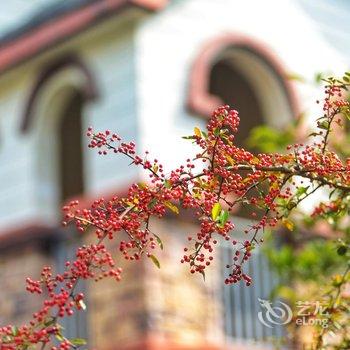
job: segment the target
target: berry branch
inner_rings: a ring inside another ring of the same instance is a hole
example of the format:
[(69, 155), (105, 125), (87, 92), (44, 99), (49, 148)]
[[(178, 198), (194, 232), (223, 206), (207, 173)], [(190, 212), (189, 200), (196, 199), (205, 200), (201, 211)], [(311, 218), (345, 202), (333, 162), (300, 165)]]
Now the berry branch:
[[(95, 133), (90, 127), (87, 134), (90, 139), (89, 148), (96, 149), (103, 156), (111, 152), (125, 156), (131, 160), (131, 164), (141, 167), (149, 172), (149, 183), (139, 183), (131, 186), (126, 197), (115, 197), (106, 202), (103, 198), (94, 201), (90, 209), (81, 209), (76, 200), (63, 208), (65, 215), (64, 225), (74, 222), (79, 232), (83, 233), (94, 230), (97, 243), (78, 247), (75, 261), (66, 262), (65, 273), (54, 275), (50, 267), (44, 267), (40, 280), (27, 279), (27, 291), (41, 295), (45, 290), (48, 295), (40, 310), (34, 314), (29, 324), (18, 327), (10, 326), (0, 327), (0, 344), (2, 350), (29, 349), (39, 344), (43, 350), (47, 345), (52, 350), (76, 349), (85, 344), (83, 339), (66, 339), (59, 323), (63, 317), (68, 317), (85, 308), (84, 294), (74, 292), (80, 280), (100, 280), (104, 278), (113, 278), (120, 282), (122, 270), (103, 242), (107, 240), (119, 240), (119, 257), (129, 261), (138, 261), (145, 255), (159, 268), (160, 264), (154, 253), (157, 247), (163, 248), (161, 238), (151, 231), (152, 218), (164, 218), (169, 210), (177, 215), (182, 210), (192, 209), (199, 223), (199, 231), (194, 235), (189, 235), (181, 262), (188, 265), (191, 273), (199, 273), (205, 278), (205, 270), (214, 260), (214, 252), (220, 238), (231, 242), (234, 253), (232, 264), (227, 265), (228, 273), (225, 284), (233, 284), (243, 280), (248, 286), (255, 282), (245, 271), (245, 264), (249, 259), (255, 246), (263, 241), (263, 231), (268, 228), (275, 228), (280, 221), (290, 230), (293, 226), (288, 216), (303, 201), (322, 188), (332, 193), (330, 204), (343, 199), (350, 191), (350, 157), (344, 161), (328, 147), (333, 123), (339, 122), (339, 115), (350, 117), (349, 103), (342, 96), (349, 85), (346, 81), (332, 78), (326, 80), (326, 97), (323, 104), (324, 115), (317, 120), (317, 131), (311, 135), (307, 144), (297, 144), (287, 147), (286, 153), (262, 154), (255, 155), (235, 145), (235, 135), (238, 130), (240, 118), (237, 111), (224, 106), (214, 111), (205, 131), (195, 127), (193, 135), (185, 137), (201, 150), (193, 159), (187, 159), (184, 164), (166, 173), (157, 159), (149, 160), (149, 152), (138, 156), (134, 142), (123, 142), (119, 136), (108, 131)], [(248, 238), (240, 242), (235, 238), (234, 219), (229, 216), (236, 208), (243, 205), (250, 209), (253, 224), (244, 231)], [(315, 213), (322, 214), (325, 207), (323, 203), (315, 205)], [(344, 277), (340, 289), (348, 280)], [(59, 341), (59, 346), (54, 345), (54, 338)]]

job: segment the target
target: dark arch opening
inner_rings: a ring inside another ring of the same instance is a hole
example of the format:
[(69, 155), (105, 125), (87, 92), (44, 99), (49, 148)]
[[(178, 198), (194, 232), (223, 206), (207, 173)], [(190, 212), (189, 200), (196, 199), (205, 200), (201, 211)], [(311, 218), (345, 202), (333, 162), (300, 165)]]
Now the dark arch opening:
[(58, 134), (59, 173), (60, 197), (60, 201), (63, 202), (72, 197), (82, 194), (84, 190), (82, 139), (82, 112), (84, 99), (81, 93), (75, 90), (66, 103), (62, 110), (62, 114), (60, 120), (60, 124), (57, 130)]
[(85, 84), (81, 88), (81, 92), (86, 101), (96, 99), (98, 96), (98, 90), (93, 75), (83, 61), (74, 55), (69, 55), (51, 63), (41, 71), (29, 94), (27, 101), (24, 107), (23, 115), (21, 123), (21, 128), (22, 132), (26, 132), (29, 128), (35, 115), (35, 106), (37, 102), (37, 98), (47, 82), (66, 68), (73, 68), (81, 72), (85, 78)]
[[(82, 144), (83, 132), (83, 110), (85, 99), (82, 92), (75, 89), (69, 92), (69, 96), (62, 105), (56, 130), (57, 143), (58, 179), (58, 187), (59, 203), (61, 204), (84, 193), (84, 169)], [(55, 253), (58, 267), (64, 266), (65, 261), (71, 261), (75, 259), (76, 255), (76, 249), (82, 244), (80, 236), (73, 225), (67, 228), (68, 234), (61, 236), (66, 237), (56, 246)], [(64, 320), (63, 325), (66, 330), (68, 338), (79, 337), (88, 338), (87, 329), (88, 325), (86, 313), (77, 312), (71, 317)], [(77, 287), (76, 292), (82, 292), (86, 294), (87, 288), (86, 284), (83, 280)]]
[[(298, 116), (300, 113), (299, 103), (293, 83), (286, 78), (288, 72), (285, 68), (283, 64), (270, 48), (263, 43), (255, 40), (254, 38), (237, 33), (227, 33), (214, 38), (205, 43), (202, 49), (194, 61), (190, 74), (189, 81), (189, 87), (187, 99), (187, 107), (191, 114), (207, 118), (211, 115), (212, 111), (225, 102), (217, 94), (211, 93), (212, 88), (211, 83), (211, 74), (213, 67), (223, 61), (232, 64), (232, 60), (228, 56), (238, 63), (236, 68), (230, 67), (239, 74), (238, 69), (242, 64), (249, 75), (254, 69), (260, 73), (251, 80), (255, 83), (250, 84), (255, 87), (256, 81), (260, 80), (260, 75), (263, 75), (270, 87), (276, 95), (275, 99), (281, 103), (267, 107), (267, 102), (264, 102), (264, 110), (271, 109), (268, 115), (272, 118), (278, 118), (280, 114), (284, 113), (288, 118)], [(264, 84), (260, 82), (257, 95), (261, 95)], [(252, 60), (253, 56), (257, 59)], [(249, 62), (245, 62), (247, 58)]]
[(251, 129), (256, 126), (264, 123), (263, 112), (257, 96), (254, 90), (245, 77), (227, 60), (219, 60), (213, 67), (210, 73), (209, 88), (209, 93), (220, 98), (224, 103), (229, 105), (238, 111), (241, 120), (240, 123), (239, 131), (235, 137), (236, 145), (242, 147), (247, 146), (243, 143), (247, 138)]

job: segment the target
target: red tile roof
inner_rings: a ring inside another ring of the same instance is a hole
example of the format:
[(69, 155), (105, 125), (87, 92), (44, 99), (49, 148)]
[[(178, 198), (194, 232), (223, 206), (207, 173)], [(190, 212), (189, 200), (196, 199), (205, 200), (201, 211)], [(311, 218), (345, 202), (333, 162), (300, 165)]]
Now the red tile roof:
[(33, 19), (34, 23), (29, 22), (24, 26), (0, 39), (0, 73), (5, 71), (71, 37), (113, 15), (123, 13), (124, 10), (130, 8), (139, 8), (151, 11), (156, 11), (161, 9), (167, 4), (168, 0), (101, 0), (85, 2), (82, 6), (76, 6), (64, 11), (51, 11), (50, 15), (42, 16), (38, 16)]

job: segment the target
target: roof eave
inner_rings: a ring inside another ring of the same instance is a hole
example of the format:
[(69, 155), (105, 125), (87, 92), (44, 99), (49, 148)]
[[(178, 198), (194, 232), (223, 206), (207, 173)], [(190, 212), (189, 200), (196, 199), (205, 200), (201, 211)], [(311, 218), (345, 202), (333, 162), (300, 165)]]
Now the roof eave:
[(149, 11), (157, 11), (166, 6), (168, 0), (102, 0), (88, 5), (61, 16), (43, 24), (35, 28), (29, 32), (25, 32), (0, 46), (0, 74), (18, 65), (60, 43), (104, 20), (114, 15), (123, 13), (125, 9), (134, 8), (140, 8)]

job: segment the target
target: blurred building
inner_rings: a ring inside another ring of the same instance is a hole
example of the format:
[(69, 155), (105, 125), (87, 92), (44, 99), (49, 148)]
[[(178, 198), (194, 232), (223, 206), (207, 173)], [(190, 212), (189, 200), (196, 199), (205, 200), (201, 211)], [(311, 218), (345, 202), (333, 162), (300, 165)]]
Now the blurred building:
[[(60, 268), (79, 242), (74, 233), (60, 228), (61, 202), (78, 197), (87, 204), (95, 197), (123, 193), (129, 184), (146, 177), (140, 170), (129, 166), (127, 160), (113, 156), (101, 157), (86, 147), (85, 131), (90, 124), (97, 130), (111, 129), (127, 140), (135, 140), (141, 149), (148, 149), (170, 169), (185, 160), (192, 147), (180, 137), (190, 133), (195, 125), (204, 126), (212, 110), (221, 104), (228, 103), (240, 111), (242, 123), (239, 140), (241, 144), (251, 128), (264, 122), (280, 128), (303, 111), (312, 111), (317, 88), (290, 80), (288, 76), (297, 74), (311, 80), (317, 72), (342, 72), (349, 62), (350, 46), (348, 39), (350, 8), (348, 1), (336, 0), (309, 1), (305, 0), (260, 1), (202, 0), (14, 0), (0, 5), (0, 180), (0, 324), (19, 323), (27, 319), (41, 300), (27, 295), (24, 285), (26, 275), (36, 277), (44, 263)], [(102, 350), (167, 349), (190, 350), (267, 348), (272, 336), (283, 336), (282, 329), (267, 329), (256, 319), (259, 308), (258, 298), (268, 298), (274, 282), (265, 260), (257, 250), (249, 266), (255, 281), (254, 287), (224, 287), (224, 264), (230, 257), (230, 250), (223, 245), (205, 284), (199, 276), (192, 277), (179, 262), (186, 233), (194, 231), (197, 226), (189, 219), (179, 220), (170, 216), (166, 221), (154, 223), (154, 229), (164, 239), (165, 251), (158, 256), (163, 268), (158, 272), (149, 260), (127, 266), (122, 283), (106, 282), (82, 286), (89, 296), (88, 311), (65, 322), (68, 333), (87, 337), (92, 345)], [(237, 219), (237, 236), (245, 223), (244, 219)]]

